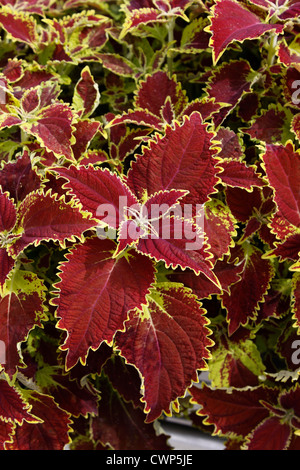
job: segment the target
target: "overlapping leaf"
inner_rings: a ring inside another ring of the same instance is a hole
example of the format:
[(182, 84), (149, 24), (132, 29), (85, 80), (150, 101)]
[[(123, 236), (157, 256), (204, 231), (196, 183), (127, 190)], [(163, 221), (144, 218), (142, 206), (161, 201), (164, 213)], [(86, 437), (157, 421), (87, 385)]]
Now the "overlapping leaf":
[(85, 214), (80, 212), (78, 208), (71, 203), (66, 203), (64, 197), (53, 196), (50, 192), (44, 194), (41, 192), (32, 192), (23, 200), (18, 210), (18, 220), (14, 230), (16, 233), (20, 235), (17, 241), (9, 247), (9, 253), (15, 257), (29, 245), (38, 243), (44, 240), (54, 240), (58, 241), (63, 245), (67, 239), (75, 241), (75, 237), (81, 238), (83, 233), (96, 226), (97, 222)]
[[(101, 240), (96, 237), (87, 239), (85, 243), (79, 246), (68, 256), (68, 260), (61, 267), (61, 280), (58, 285), (59, 291), (59, 297), (53, 301), (58, 306), (57, 315), (60, 319), (58, 323), (59, 328), (67, 331), (68, 335), (62, 349), (68, 350), (67, 363), (69, 369), (80, 359), (84, 364), (90, 348), (96, 350), (104, 340), (109, 344), (113, 339), (116, 332), (123, 329), (123, 325), (129, 310), (140, 307), (145, 301), (145, 297), (151, 284), (154, 280), (154, 267), (152, 261), (145, 257), (134, 252), (130, 252), (125, 256), (115, 260), (112, 256), (117, 245), (111, 240)], [(86, 298), (90, 299), (87, 307)]]
[(43, 320), (47, 319), (44, 309), (45, 297), (45, 287), (43, 283), (34, 273), (23, 271), (15, 271), (11, 280), (7, 281), (0, 302), (0, 316), (1, 320), (0, 337), (5, 345), (5, 363), (3, 366), (6, 372), (11, 376), (16, 372), (18, 366), (22, 366), (22, 362), (19, 353), (18, 345), (23, 341), (25, 341), (30, 330), (36, 326), (41, 326)]
[(192, 381), (197, 381), (197, 369), (206, 369), (206, 361), (209, 357), (208, 349), (212, 344), (207, 320), (205, 316), (205, 311), (198, 303), (195, 296), (191, 295), (190, 290), (177, 283), (162, 283), (151, 290), (147, 297), (147, 304), (143, 308), (131, 312), (128, 320), (125, 324), (126, 331), (117, 335), (117, 346), (125, 360), (137, 367), (143, 379), (145, 410), (148, 414), (146, 421), (151, 422), (160, 416), (162, 412), (171, 413), (170, 404), (183, 394)]
[(216, 63), (225, 50), (233, 41), (237, 41), (241, 42), (247, 39), (252, 39), (257, 38), (265, 33), (273, 30), (279, 33), (283, 31), (283, 26), (279, 24), (275, 25), (263, 23), (258, 16), (245, 8), (235, 1), (231, 0), (223, 0), (217, 2), (213, 9), (213, 13), (211, 17), (211, 24), (210, 29), (212, 33), (211, 45), (213, 49), (213, 55), (214, 63)]
[(128, 176), (128, 185), (137, 196), (142, 200), (157, 192), (164, 190), (177, 189), (190, 191), (183, 201), (187, 204), (203, 204), (209, 199), (209, 195), (216, 191), (214, 187), (218, 181), (215, 156), (215, 152), (212, 148), (212, 134), (207, 131), (207, 126), (202, 123), (202, 119), (198, 113), (193, 113), (189, 118), (185, 118), (182, 124), (167, 128), (164, 136), (151, 141), (149, 145), (133, 164)]
[(28, 399), (30, 405), (33, 413), (40, 417), (40, 423), (30, 423), (26, 422), (21, 426), (17, 426), (14, 433), (12, 441), (6, 444), (6, 450), (63, 450), (70, 440), (69, 434), (71, 431), (71, 421), (68, 413), (58, 407), (52, 397), (47, 395), (36, 392), (31, 392)]
[(240, 325), (246, 325), (250, 320), (256, 317), (259, 306), (259, 302), (262, 302), (267, 292), (271, 280), (274, 274), (274, 269), (270, 261), (262, 258), (263, 253), (257, 248), (245, 242), (242, 246), (234, 250), (233, 259), (237, 258), (240, 262), (245, 260), (244, 269), (239, 282), (231, 286), (230, 290), (230, 294), (226, 292), (222, 295), (222, 305), (227, 309), (228, 328), (229, 334), (234, 333)]

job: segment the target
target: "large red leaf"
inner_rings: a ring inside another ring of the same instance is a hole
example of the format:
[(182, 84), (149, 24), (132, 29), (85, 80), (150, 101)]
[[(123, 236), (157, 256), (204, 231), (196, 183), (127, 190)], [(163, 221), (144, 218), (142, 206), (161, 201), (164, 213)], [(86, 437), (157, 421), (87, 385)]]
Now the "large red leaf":
[(143, 379), (143, 384), (145, 407), (145, 412), (148, 413), (146, 421), (151, 422), (160, 416), (163, 411), (169, 414), (171, 410), (171, 403), (183, 394), (192, 381), (197, 381), (197, 369), (206, 369), (206, 361), (210, 356), (207, 348), (213, 344), (209, 337), (210, 331), (207, 327), (208, 322), (204, 315), (206, 313), (190, 290), (177, 283), (171, 284), (163, 283), (156, 286), (147, 297), (149, 303), (141, 310), (132, 311), (125, 325), (126, 331), (117, 335), (116, 343), (126, 361), (137, 367)]
[(233, 160), (229, 160), (224, 160), (217, 165), (223, 170), (219, 175), (223, 183), (228, 186), (236, 187), (240, 187), (246, 189), (250, 189), (254, 186), (262, 187), (265, 183), (257, 172), (255, 166), (247, 166), (245, 162), (241, 161)]
[(67, 256), (68, 260), (61, 267), (62, 272), (60, 276), (61, 280), (57, 286), (60, 290), (58, 298), (53, 301), (58, 307), (57, 315), (60, 319), (57, 327), (67, 330), (68, 336), (61, 349), (68, 350), (67, 361), (67, 367), (71, 368), (80, 359), (84, 364), (89, 349), (97, 349), (104, 340), (110, 344), (117, 330), (123, 330), (123, 324), (127, 317), (128, 311), (134, 308), (140, 308), (145, 299), (147, 291), (154, 279), (154, 269), (152, 261), (145, 257), (132, 251), (125, 256), (118, 259), (111, 258), (117, 246), (112, 240), (101, 240), (97, 238), (90, 238)]
[(215, 64), (230, 43), (234, 41), (244, 42), (244, 40), (257, 38), (269, 31), (276, 31), (277, 34), (283, 31), (283, 25), (268, 24), (262, 23), (259, 17), (245, 8), (235, 1), (229, 0), (221, 0), (216, 3), (211, 16), (211, 25), (210, 29), (212, 33), (211, 45), (213, 49), (213, 59)]
[(176, 81), (175, 76), (169, 77), (164, 71), (159, 71), (145, 78), (145, 81), (141, 82), (137, 91), (134, 103), (135, 107), (148, 110), (151, 113), (161, 118), (161, 111), (165, 104), (167, 98), (169, 97), (170, 101), (175, 112), (176, 116), (180, 114), (188, 103), (187, 97), (180, 84)]
[(211, 140), (213, 135), (207, 131), (207, 126), (203, 123), (199, 113), (194, 113), (189, 117), (184, 119), (182, 125), (176, 124), (174, 128), (168, 127), (164, 136), (151, 141), (149, 147), (144, 149), (143, 155), (138, 156), (136, 162), (133, 163), (128, 175), (128, 184), (137, 196), (142, 199), (162, 190), (178, 189), (187, 190), (191, 193), (185, 197), (184, 202), (188, 204), (202, 204), (208, 200), (210, 194), (216, 191), (214, 187), (218, 181), (216, 175), (217, 171)]
[(18, 211), (18, 222), (15, 229), (17, 233), (21, 232), (21, 236), (14, 245), (9, 248), (10, 254), (16, 255), (26, 248), (29, 244), (37, 244), (44, 240), (56, 240), (63, 244), (67, 239), (75, 241), (75, 237), (81, 238), (84, 232), (96, 226), (97, 222), (79, 211), (80, 210), (71, 203), (66, 203), (64, 197), (59, 198), (48, 193), (44, 194), (40, 192), (31, 192), (22, 202)]

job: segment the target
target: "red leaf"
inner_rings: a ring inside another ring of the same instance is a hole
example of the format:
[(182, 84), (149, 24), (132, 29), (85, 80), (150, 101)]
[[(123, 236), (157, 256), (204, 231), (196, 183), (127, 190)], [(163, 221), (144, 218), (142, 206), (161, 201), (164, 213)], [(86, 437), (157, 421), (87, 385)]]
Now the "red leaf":
[(153, 8), (141, 8), (139, 9), (135, 9), (130, 11), (126, 16), (126, 20), (123, 26), (123, 29), (121, 34), (121, 38), (125, 36), (129, 32), (131, 32), (138, 28), (141, 24), (142, 25), (158, 21), (163, 22), (167, 20), (159, 17), (161, 12), (157, 9)]
[(171, 79), (164, 71), (159, 71), (148, 77), (140, 84), (134, 103), (135, 108), (139, 108), (144, 109), (161, 118), (161, 111), (165, 104), (165, 103), (168, 96), (177, 117), (187, 105), (187, 99), (186, 94), (182, 89), (180, 83), (177, 83), (174, 75)]
[(32, 411), (43, 422), (34, 424), (25, 422), (22, 426), (17, 426), (13, 438), (12, 443), (8, 443), (6, 446), (8, 450), (63, 450), (65, 446), (70, 440), (69, 434), (71, 431), (69, 415), (56, 404), (52, 397), (36, 392), (31, 392), (29, 402), (32, 407)]
[(118, 75), (132, 78), (134, 75), (133, 64), (123, 57), (116, 54), (104, 53), (96, 53), (95, 56), (102, 63), (103, 67), (109, 70)]
[(234, 1), (230, 0), (223, 0), (217, 2), (213, 10), (213, 13), (211, 17), (211, 29), (212, 35), (211, 44), (213, 48), (213, 57), (214, 63), (216, 63), (227, 47), (230, 44), (234, 41), (242, 42), (246, 39), (252, 39), (257, 38), (269, 31), (275, 31), (280, 34), (283, 30), (283, 25), (268, 24), (262, 23), (259, 17)]
[[(216, 103), (227, 103), (232, 106), (223, 106), (220, 112), (213, 116), (216, 126), (221, 123), (230, 112), (238, 103), (243, 95), (251, 90), (251, 82), (253, 79), (253, 72), (248, 62), (243, 59), (230, 61), (229, 63), (220, 64), (222, 65), (213, 72), (206, 89), (207, 94), (209, 99), (214, 99)], [(239, 70), (238, 74), (235, 72)]]
[(76, 417), (83, 416), (87, 416), (88, 414), (97, 415), (98, 411), (98, 398), (96, 392), (86, 386), (78, 385), (77, 381), (68, 379), (68, 376), (62, 375), (54, 375), (50, 378), (54, 381), (55, 385), (48, 387), (49, 392), (59, 406), (64, 410)]
[(75, 87), (74, 95), (73, 100), (73, 105), (75, 106), (78, 113), (81, 118), (85, 117), (86, 118), (90, 116), (95, 110), (99, 103), (100, 97), (99, 88), (91, 74), (89, 67), (87, 66), (82, 70), (80, 79), (77, 83)]
[(182, 396), (191, 382), (197, 380), (197, 369), (202, 369), (206, 367), (206, 360), (210, 356), (207, 348), (213, 344), (209, 338), (210, 331), (207, 327), (208, 323), (204, 315), (205, 311), (200, 306), (195, 296), (191, 295), (190, 291), (179, 284), (160, 284), (148, 296), (148, 305), (141, 311), (131, 312), (129, 319), (125, 324), (126, 332), (117, 335), (117, 346), (127, 361), (137, 367), (143, 379), (145, 410), (148, 414), (145, 422), (151, 422), (158, 418), (164, 410), (169, 415), (171, 402)]
[(300, 199), (299, 195), (300, 179), (300, 157), (298, 152), (295, 152), (292, 144), (288, 143), (286, 146), (280, 145), (267, 145), (265, 154), (263, 155), (263, 159), (268, 179), (271, 185), (275, 190), (275, 200), (281, 215), (285, 218), (288, 223), (298, 227), (300, 226)]
[(244, 270), (241, 276), (241, 280), (235, 284), (231, 286), (229, 295), (226, 291), (222, 296), (222, 304), (227, 310), (227, 318), (229, 323), (228, 330), (230, 335), (234, 333), (240, 325), (245, 325), (252, 319), (256, 317), (259, 303), (263, 301), (264, 297), (267, 292), (269, 285), (274, 273), (274, 269), (270, 261), (262, 258), (262, 252), (253, 245), (245, 246), (238, 248), (232, 258), (238, 257), (239, 262), (245, 261)]
[[(186, 270), (183, 272), (177, 271), (173, 274), (167, 276), (169, 280), (175, 282), (175, 281), (180, 282), (187, 287), (192, 289), (193, 293), (200, 299), (206, 298), (211, 295), (220, 293), (220, 288), (201, 273), (197, 276), (193, 271)], [(213, 271), (220, 283), (222, 289), (227, 291), (231, 285), (239, 281), (243, 268), (243, 264), (239, 265), (230, 264), (226, 258), (224, 260), (216, 262)]]
[(221, 143), (221, 150), (218, 154), (218, 158), (225, 159), (237, 160), (238, 162), (242, 158), (244, 153), (242, 147), (241, 143), (237, 134), (233, 131), (228, 128), (220, 127), (217, 133), (215, 140), (220, 141)]
[(137, 109), (133, 110), (130, 110), (124, 113), (123, 115), (112, 120), (109, 126), (113, 126), (124, 123), (132, 123), (140, 125), (149, 127), (157, 130), (161, 130), (162, 124), (162, 119), (152, 114), (146, 110), (142, 109)]
[(229, 252), (229, 248), (233, 243), (233, 237), (237, 234), (236, 229), (236, 222), (227, 206), (217, 199), (213, 199), (205, 205), (204, 231), (208, 239), (209, 250), (214, 256), (214, 260), (221, 259)]
[(27, 43), (33, 47), (37, 41), (37, 24), (33, 17), (27, 16), (21, 13), (15, 12), (17, 11), (11, 12), (8, 10), (3, 9), (0, 13), (0, 22), (2, 26), (13, 38), (23, 42)]
[(33, 423), (37, 421), (31, 414), (29, 405), (22, 399), (21, 395), (14, 387), (10, 386), (6, 380), (0, 379), (0, 418), (1, 416), (0, 424), (3, 419), (6, 422), (24, 424), (24, 421), (33, 422)]
[(269, 417), (257, 426), (248, 438), (245, 447), (248, 450), (278, 450), (287, 450), (290, 441), (292, 430), (288, 423), (281, 422), (280, 418), (276, 417)]
[(10, 422), (5, 422), (1, 420), (0, 421), (0, 450), (5, 450), (5, 443), (11, 441), (11, 437), (13, 433), (14, 428), (14, 424)]
[(21, 231), (22, 234), (15, 244), (10, 247), (10, 253), (16, 256), (30, 244), (37, 244), (44, 240), (56, 240), (63, 244), (67, 240), (75, 240), (75, 237), (80, 238), (84, 232), (96, 226), (96, 221), (82, 214), (79, 210), (70, 203), (66, 204), (63, 197), (59, 198), (50, 194), (51, 193), (44, 194), (37, 192), (33, 192), (28, 195), (21, 204), (18, 211), (18, 221), (15, 231)]
[(22, 123), (22, 120), (16, 116), (6, 114), (2, 114), (1, 116), (0, 114), (0, 129), (4, 129), (5, 127), (9, 128), (14, 126), (19, 125)]
[(67, 104), (60, 103), (56, 103), (42, 110), (38, 115), (36, 123), (30, 124), (23, 124), (24, 130), (30, 134), (34, 135), (38, 139), (41, 144), (58, 156), (63, 156), (71, 160), (73, 159), (71, 146), (72, 132), (72, 124), (73, 114), (70, 108)]
[[(14, 226), (15, 226), (17, 218), (17, 214), (15, 206), (11, 199), (8, 197), (7, 193), (3, 193), (0, 187), (0, 232), (2, 232), (7, 231), (7, 232), (11, 231)], [(0, 185), (1, 183), (1, 178), (0, 180)]]
[(246, 437), (258, 424), (269, 416), (269, 411), (261, 403), (262, 400), (272, 403), (276, 402), (278, 390), (265, 387), (262, 386), (252, 390), (242, 391), (235, 390), (231, 393), (225, 390), (218, 389), (213, 390), (206, 386), (201, 389), (193, 386), (190, 390), (194, 402), (203, 407), (196, 413), (202, 416), (207, 415), (206, 424), (214, 424), (215, 428), (214, 435), (219, 431), (223, 434), (230, 433)]
[(76, 144), (72, 145), (72, 150), (74, 157), (77, 161), (81, 158), (86, 151), (90, 143), (97, 133), (101, 128), (101, 124), (99, 122), (87, 120), (79, 120), (75, 125), (74, 137), (76, 138)]
[(17, 10), (19, 10), (43, 16), (44, 14), (44, 10), (45, 10), (50, 6), (51, 0), (1, 0), (0, 3), (2, 5), (12, 5), (12, 9), (13, 11), (15, 6)]
[(6, 248), (1, 247), (0, 250), (0, 286), (1, 288), (4, 284), (7, 278), (15, 263), (15, 261), (7, 252)]
[(201, 272), (217, 285), (219, 284), (212, 270), (213, 266), (211, 259), (211, 255), (208, 251), (208, 246), (205, 241), (203, 233), (197, 232), (197, 227), (187, 220), (184, 220), (166, 216), (158, 221), (159, 222), (155, 228), (158, 236), (150, 236), (139, 239), (136, 249), (140, 252), (149, 256), (157, 261), (164, 261), (165, 265), (174, 269), (179, 265), (183, 270), (190, 267), (197, 275)]
[(236, 187), (240, 187), (246, 189), (250, 189), (254, 186), (258, 186), (260, 187), (265, 184), (263, 180), (260, 175), (256, 172), (256, 168), (253, 166), (247, 166), (245, 162), (241, 161), (233, 160), (222, 160), (218, 165), (222, 170), (219, 175), (220, 179), (228, 186)]
[(298, 260), (300, 251), (300, 233), (296, 233), (286, 238), (283, 242), (270, 252), (268, 253), (268, 257), (275, 256), (280, 257), (282, 261), (283, 260), (287, 260), (288, 259), (296, 261)]
[(130, 402), (122, 400), (114, 388), (106, 381), (102, 380), (101, 385), (101, 399), (99, 405), (99, 409), (98, 416), (92, 419), (91, 424), (92, 435), (94, 440), (105, 445), (109, 444), (110, 447), (115, 450), (126, 450), (130, 451), (145, 450), (167, 450), (171, 448), (167, 445), (168, 436), (164, 434), (157, 434), (154, 425), (145, 423), (145, 416), (142, 410), (133, 406)]
[(26, 151), (14, 162), (8, 162), (0, 171), (0, 184), (4, 192), (7, 191), (16, 203), (21, 201), (31, 192), (40, 188), (41, 182), (40, 178), (34, 169), (33, 171), (30, 157), (28, 151)]
[(207, 130), (206, 125), (202, 123), (199, 113), (193, 113), (189, 118), (185, 117), (182, 125), (176, 124), (174, 128), (168, 127), (164, 136), (150, 142), (149, 147), (144, 149), (143, 155), (138, 156), (128, 174), (128, 184), (140, 200), (159, 191), (174, 189), (188, 190), (190, 194), (185, 197), (184, 202), (188, 204), (202, 204), (208, 200), (208, 196), (215, 191), (214, 187), (217, 181), (214, 157), (214, 152), (211, 148), (211, 141), (212, 135)]
[[(53, 168), (59, 175), (67, 179), (67, 183), (63, 186), (70, 190), (69, 193), (75, 196), (82, 204), (83, 210), (91, 212), (93, 216), (99, 219), (105, 216), (105, 220), (108, 225), (113, 228), (117, 228), (124, 216), (120, 198), (123, 196), (126, 206), (130, 206), (134, 205), (138, 202), (129, 189), (123, 182), (121, 178), (107, 170), (98, 169), (89, 167), (88, 168), (71, 166), (70, 168)], [(112, 210), (111, 214), (100, 213), (99, 208), (106, 204)]]
[(289, 116), (288, 111), (277, 106), (278, 107), (271, 107), (266, 111), (263, 112), (259, 117), (255, 119), (250, 128), (242, 129), (244, 133), (249, 134), (252, 138), (259, 141), (263, 141), (269, 144), (277, 143), (281, 141), (285, 142), (289, 136), (289, 129), (291, 122), (290, 122), (292, 115), (291, 113)]
[[(62, 265), (61, 282), (57, 285), (60, 289), (60, 297), (54, 301), (58, 307), (57, 316), (60, 317), (58, 327), (68, 332), (68, 337), (63, 346), (62, 350), (68, 350), (67, 361), (67, 368), (73, 367), (80, 358), (84, 364), (89, 349), (97, 349), (103, 341), (110, 343), (117, 331), (122, 329), (129, 310), (137, 307), (141, 307), (148, 289), (154, 280), (154, 271), (153, 264), (147, 257), (131, 252), (117, 260), (112, 258), (116, 245), (112, 240), (100, 240), (96, 238), (91, 238), (68, 255), (68, 261)], [(91, 300), (86, 303), (87, 297)]]
[(36, 275), (30, 272), (21, 271), (17, 271), (7, 285), (3, 295), (0, 299), (0, 339), (6, 344), (6, 361), (3, 365), (6, 372), (12, 377), (18, 366), (22, 366), (23, 362), (20, 357), (18, 348), (18, 344), (26, 340), (29, 332), (35, 325), (41, 326), (41, 320), (45, 318), (44, 312), (45, 288), (42, 282), (38, 279)]

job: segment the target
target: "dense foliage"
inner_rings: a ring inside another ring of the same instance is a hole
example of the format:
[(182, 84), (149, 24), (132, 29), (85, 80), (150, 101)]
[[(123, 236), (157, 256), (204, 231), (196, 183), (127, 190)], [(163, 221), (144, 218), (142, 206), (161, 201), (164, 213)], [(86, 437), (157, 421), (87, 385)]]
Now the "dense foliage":
[[(0, 296), (0, 449), (73, 449), (170, 450), (169, 437), (161, 432), (160, 422), (168, 415), (183, 417), (201, 430), (226, 437), (226, 449), (300, 449), (300, 153), (300, 2), (293, 0), (0, 0)], [(210, 386), (198, 383), (198, 372), (208, 369)], [(148, 220), (146, 214), (155, 205), (167, 208)], [(170, 236), (162, 236), (160, 229), (167, 226)]]

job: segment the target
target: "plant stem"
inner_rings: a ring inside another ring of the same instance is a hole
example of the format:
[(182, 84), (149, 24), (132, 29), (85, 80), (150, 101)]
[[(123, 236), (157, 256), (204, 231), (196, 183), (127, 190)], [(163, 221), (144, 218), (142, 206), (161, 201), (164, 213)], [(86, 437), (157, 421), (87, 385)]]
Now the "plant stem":
[(278, 41), (278, 36), (276, 33), (272, 33), (270, 40), (269, 46), (268, 53), (267, 63), (270, 68), (274, 63), (275, 56), (277, 43)]
[[(168, 25), (168, 44), (173, 43), (174, 39), (174, 38), (175, 18), (171, 18), (171, 19)], [(167, 62), (168, 66), (168, 70), (171, 76), (173, 72), (173, 54), (171, 51), (169, 54), (168, 52), (168, 57)]]

